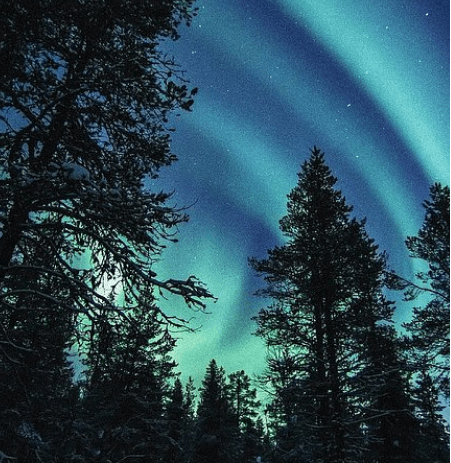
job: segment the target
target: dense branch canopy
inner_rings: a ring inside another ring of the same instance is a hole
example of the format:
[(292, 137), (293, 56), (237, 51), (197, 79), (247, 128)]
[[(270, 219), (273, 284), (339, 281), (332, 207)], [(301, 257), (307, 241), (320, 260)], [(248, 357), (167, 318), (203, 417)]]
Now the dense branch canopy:
[[(161, 39), (177, 39), (177, 28), (181, 22), (189, 22), (195, 13), (191, 0), (167, 0), (156, 2), (146, 0), (104, 1), (8, 0), (2, 4), (6, 13), (0, 17), (0, 174), (0, 303), (12, 306), (18, 302), (18, 290), (10, 283), (20, 275), (41, 279), (50, 273), (64, 284), (68, 291), (42, 296), (42, 305), (49, 297), (59, 300), (60, 304), (95, 318), (101, 305), (116, 310), (104, 290), (105, 283), (123, 289), (128, 303), (146, 303), (139, 297), (143, 289), (151, 287), (179, 295), (193, 308), (203, 309), (210, 294), (193, 276), (184, 281), (159, 279), (152, 268), (167, 240), (173, 241), (177, 225), (188, 220), (182, 210), (176, 210), (166, 204), (171, 195), (150, 191), (149, 186), (161, 167), (169, 165), (176, 159), (169, 146), (168, 114), (178, 108), (190, 110), (196, 88), (190, 92), (176, 64), (159, 50)], [(45, 249), (47, 264), (36, 265), (33, 255)], [(162, 313), (166, 320), (176, 323), (177, 319)], [(35, 287), (33, 298), (40, 295)]]

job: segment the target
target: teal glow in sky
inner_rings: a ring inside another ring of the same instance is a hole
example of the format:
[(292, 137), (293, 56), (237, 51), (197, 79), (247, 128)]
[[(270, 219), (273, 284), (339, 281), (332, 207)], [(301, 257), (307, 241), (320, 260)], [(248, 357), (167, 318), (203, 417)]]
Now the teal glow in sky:
[[(161, 272), (171, 277), (198, 276), (219, 299), (210, 306), (211, 315), (193, 314), (175, 301), (162, 301), (162, 305), (187, 317), (196, 316), (191, 325), (203, 327), (197, 334), (181, 334), (175, 354), (184, 378), (191, 376), (201, 380), (208, 362), (213, 358), (230, 373), (243, 368), (249, 374), (257, 373), (264, 367), (265, 351), (260, 340), (250, 334), (256, 329), (251, 319), (266, 302), (252, 295), (262, 284), (247, 265), (248, 256), (263, 257), (268, 249), (282, 242), (277, 222), (285, 214), (286, 196), (296, 184), (296, 174), (314, 144), (326, 152), (326, 160), (339, 180), (339, 185), (358, 218), (367, 217), (367, 231), (388, 254), (390, 266), (408, 276), (415, 271), (415, 263), (407, 257), (403, 241), (407, 235), (416, 233), (423, 220), (422, 201), (427, 198), (430, 184), (436, 181), (449, 184), (449, 2), (428, 0), (413, 2), (402, 0), (363, 1), (339, 0), (227, 0), (199, 1), (199, 14), (190, 28), (181, 30), (182, 37), (175, 46), (168, 46), (193, 86), (200, 87), (192, 113), (176, 118), (173, 148), (181, 160), (163, 173), (156, 186), (176, 191), (173, 202), (180, 206), (196, 203), (189, 211), (191, 221), (180, 229), (179, 243), (168, 247), (160, 264)], [(408, 319), (410, 306), (400, 305), (397, 320)]]

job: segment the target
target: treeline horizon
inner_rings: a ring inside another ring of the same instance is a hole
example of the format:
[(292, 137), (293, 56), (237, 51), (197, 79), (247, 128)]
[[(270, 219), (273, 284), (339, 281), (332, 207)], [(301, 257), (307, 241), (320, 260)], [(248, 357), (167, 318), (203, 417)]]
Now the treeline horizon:
[[(163, 298), (175, 297), (195, 312), (203, 312), (215, 297), (197, 276), (161, 279), (155, 264), (176, 238), (177, 226), (189, 220), (184, 210), (169, 205), (171, 193), (151, 191), (148, 181), (177, 160), (171, 149), (171, 115), (192, 110), (197, 88), (191, 88), (175, 59), (161, 52), (162, 41), (179, 39), (178, 26), (190, 23), (197, 12), (193, 0), (139, 0), (62, 2), (51, 0), (4, 0), (0, 26), (0, 138), (0, 462), (37, 463), (95, 462), (110, 463), (416, 463), (449, 461), (449, 432), (440, 398), (449, 399), (449, 187), (434, 183), (424, 204), (425, 217), (417, 235), (405, 239), (410, 256), (423, 260), (429, 269), (410, 281), (388, 269), (386, 256), (365, 230), (365, 221), (353, 218), (320, 149), (313, 147), (288, 198), (287, 213), (279, 222), (286, 242), (269, 250), (265, 259), (250, 258), (249, 263), (266, 284), (261, 293), (269, 302), (254, 318), (256, 333), (268, 348), (266, 370), (253, 382), (244, 370), (228, 373), (212, 359), (197, 394), (191, 380), (182, 385), (172, 355), (176, 342), (173, 331), (192, 329), (188, 320), (159, 304)], [(414, 308), (404, 336), (398, 335), (393, 322), (394, 304), (385, 297), (385, 288), (399, 290), (408, 301), (427, 293), (428, 301)], [(69, 352), (78, 351), (85, 370), (76, 381)], [(268, 394), (263, 406), (257, 398), (257, 388)]]

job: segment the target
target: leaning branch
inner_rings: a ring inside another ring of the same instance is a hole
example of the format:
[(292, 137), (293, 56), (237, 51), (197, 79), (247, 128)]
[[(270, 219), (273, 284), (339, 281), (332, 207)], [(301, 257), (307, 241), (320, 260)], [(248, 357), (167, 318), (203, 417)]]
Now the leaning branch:
[[(387, 283), (390, 289), (401, 289), (403, 290), (410, 287), (417, 290), (421, 292), (427, 292), (432, 294), (444, 300), (448, 300), (449, 295), (444, 294), (432, 288), (420, 286), (407, 279), (406, 279), (391, 271), (384, 270), (384, 273), (387, 278)], [(397, 288), (396, 285), (400, 285)]]

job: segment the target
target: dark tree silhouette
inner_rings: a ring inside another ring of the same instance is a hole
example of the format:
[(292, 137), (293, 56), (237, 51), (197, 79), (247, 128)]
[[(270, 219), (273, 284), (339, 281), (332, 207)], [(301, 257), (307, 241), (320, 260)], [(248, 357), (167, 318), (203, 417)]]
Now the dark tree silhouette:
[(262, 454), (263, 435), (257, 423), (257, 418), (259, 413), (260, 403), (257, 399), (257, 390), (252, 387), (251, 380), (243, 369), (229, 375), (227, 386), (227, 391), (236, 428), (235, 432), (237, 437), (235, 448), (233, 453), (237, 455), (236, 459), (245, 463), (255, 462), (255, 459)]
[(267, 286), (260, 294), (273, 298), (274, 302), (269, 308), (261, 310), (256, 320), (258, 325), (257, 334), (265, 339), (270, 352), (267, 380), (273, 387), (275, 396), (268, 409), (274, 421), (276, 441), (274, 451), (276, 461), (340, 462), (345, 461), (362, 461), (362, 437), (364, 422), (359, 410), (366, 409), (368, 401), (356, 379), (359, 372), (364, 366), (361, 362), (371, 348), (367, 331), (381, 323), (390, 323), (393, 310), (382, 296), (385, 257), (365, 232), (365, 222), (350, 218), (351, 207), (347, 205), (340, 191), (334, 189), (336, 180), (325, 163), (323, 153), (315, 147), (309, 160), (303, 164), (297, 185), (288, 196), (287, 214), (280, 222), (280, 227), (287, 240), (286, 244), (268, 251), (268, 258), (263, 260), (250, 259), (251, 265), (259, 274), (264, 276)]
[[(176, 108), (190, 109), (191, 95), (174, 62), (159, 51), (158, 44), (165, 38), (177, 38), (176, 27), (183, 21), (190, 21), (193, 12), (191, 0), (155, 2), (130, 0), (106, 3), (102, 1), (61, 3), (50, 0), (31, 1), (5, 1), (0, 22), (0, 59), (3, 64), (0, 79), (0, 231), (0, 280), (2, 284), (1, 304), (7, 309), (14, 307), (18, 292), (11, 284), (20, 272), (38, 280), (49, 275), (67, 290), (59, 294), (33, 289), (33, 295), (44, 303), (57, 302), (62, 309), (81, 313), (95, 321), (106, 306), (116, 313), (119, 309), (106, 298), (102, 289), (107, 279), (124, 289), (127, 304), (146, 304), (140, 293), (149, 286), (179, 295), (193, 308), (204, 308), (203, 298), (211, 296), (193, 276), (181, 281), (159, 279), (151, 267), (167, 240), (173, 240), (173, 227), (188, 219), (183, 213), (165, 204), (170, 195), (150, 191), (148, 180), (157, 176), (160, 168), (176, 160), (169, 147), (170, 138), (166, 125), (168, 114)], [(39, 249), (52, 257), (52, 268), (32, 261), (33, 249)], [(184, 321), (161, 312), (169, 323), (184, 325)]]
[(197, 422), (194, 461), (201, 463), (215, 462), (222, 463), (226, 463), (235, 461), (233, 451), (236, 438), (236, 423), (228, 395), (227, 389), (225, 372), (223, 368), (218, 366), (214, 358), (208, 365), (205, 377), (202, 382), (202, 386), (200, 390), (200, 400), (197, 412)]
[[(49, 461), (58, 450), (61, 436), (67, 431), (67, 424), (71, 418), (74, 395), (76, 388), (72, 382), (72, 371), (67, 352), (73, 344), (76, 318), (73, 312), (61, 310), (58, 303), (52, 299), (43, 303), (38, 292), (59, 293), (62, 298), (67, 298), (69, 293), (51, 273), (40, 276), (23, 271), (17, 273), (9, 288), (15, 293), (14, 304), (5, 304), (0, 315), (0, 425), (0, 450), (11, 456), (31, 462), (39, 458)], [(54, 263), (40, 247), (27, 256), (38, 266), (46, 266), (50, 270), (54, 268)]]
[(177, 378), (175, 382), (170, 396), (165, 415), (168, 426), (168, 448), (164, 457), (163, 461), (170, 463), (180, 463), (192, 461), (192, 454), (195, 434), (194, 431), (195, 424), (194, 409), (194, 389), (193, 381), (190, 377), (184, 389), (181, 381)]
[(132, 461), (141, 461), (145, 459), (156, 461), (163, 456), (172, 445), (172, 439), (167, 423), (166, 404), (172, 396), (170, 382), (175, 376), (174, 369), (176, 365), (170, 356), (175, 342), (156, 315), (146, 307), (128, 314), (128, 323), (119, 320), (119, 326), (113, 326), (106, 324), (96, 325), (100, 331), (92, 333), (90, 348), (85, 354), (86, 369), (83, 394), (80, 405), (81, 411), (77, 427), (84, 426), (84, 435), (90, 437), (85, 443), (78, 441), (72, 454), (82, 456), (88, 460), (96, 455), (97, 461), (118, 461), (122, 459)]
[(425, 261), (428, 266), (428, 271), (417, 275), (420, 285), (397, 279), (406, 290), (407, 299), (414, 299), (420, 292), (429, 294), (432, 299), (423, 307), (414, 307), (413, 312), (413, 320), (405, 325), (411, 337), (411, 344), (418, 350), (422, 363), (430, 369), (441, 392), (449, 397), (449, 368), (450, 334), (449, 327), (450, 305), (450, 206), (449, 187), (444, 187), (439, 184), (434, 184), (430, 189), (430, 199), (424, 202), (424, 207), (426, 212), (423, 224), (416, 237), (407, 237), (406, 244), (411, 256)]
[(180, 380), (177, 377), (170, 395), (165, 416), (168, 427), (168, 447), (166, 454), (165, 461), (169, 463), (175, 463), (181, 461), (182, 448), (180, 444), (185, 430), (184, 426), (186, 423), (186, 411), (184, 404), (183, 386)]
[(416, 444), (419, 437), (419, 423), (415, 416), (408, 379), (409, 371), (403, 350), (402, 342), (397, 338), (396, 332), (392, 325), (385, 324), (370, 326), (362, 331), (367, 349), (359, 355), (359, 368), (355, 379), (358, 392), (355, 415), (361, 417), (356, 421), (363, 424), (361, 428), (363, 441), (366, 445), (361, 444), (362, 452), (362, 462), (375, 463), (379, 462), (392, 463), (410, 461), (414, 461), (416, 454)]
[(427, 371), (424, 371), (419, 374), (412, 392), (415, 406), (420, 428), (420, 436), (416, 443), (417, 455), (417, 459), (418, 463), (427, 460), (433, 461), (439, 463), (449, 463), (450, 459), (449, 438), (449, 423), (446, 422), (442, 414), (445, 405), (440, 403), (438, 390), (433, 380)]
[[(170, 148), (168, 117), (175, 109), (190, 109), (196, 89), (189, 90), (176, 63), (161, 51), (161, 41), (177, 39), (177, 26), (190, 21), (195, 13), (192, 0), (168, 0), (157, 2), (145, 0), (59, 2), (52, 0), (4, 0), (0, 20), (0, 366), (2, 374), (0, 394), (10, 399), (0, 402), (1, 433), (0, 451), (20, 461), (51, 461), (58, 453), (65, 462), (72, 444), (69, 438), (57, 445), (54, 433), (83, 440), (83, 433), (73, 429), (74, 417), (56, 413), (60, 399), (69, 400), (71, 374), (67, 364), (67, 352), (76, 340), (81, 342), (83, 352), (88, 352), (90, 398), (105, 381), (103, 403), (108, 395), (130, 399), (130, 414), (136, 405), (128, 391), (146, 384), (148, 405), (166, 381), (161, 362), (145, 352), (152, 336), (159, 336), (154, 323), (158, 323), (164, 335), (167, 325), (186, 327), (188, 323), (175, 314), (162, 311), (155, 298), (168, 293), (180, 296), (193, 310), (203, 310), (210, 294), (193, 275), (184, 280), (160, 279), (153, 265), (168, 242), (175, 241), (176, 225), (187, 220), (185, 213), (167, 204), (171, 195), (150, 189), (161, 168), (177, 160)], [(142, 378), (155, 364), (159, 373)], [(148, 331), (139, 325), (149, 321)], [(153, 378), (162, 383), (151, 386)], [(164, 350), (168, 343), (160, 338)]]

